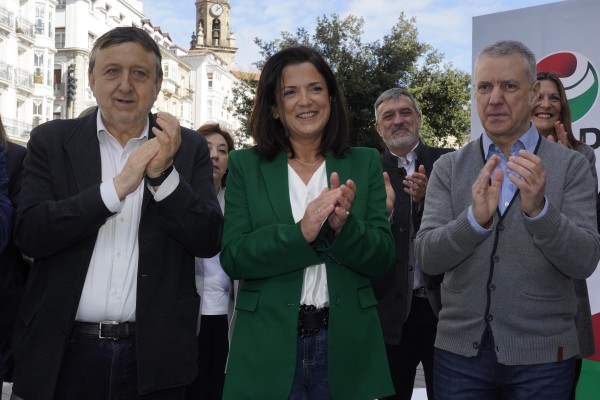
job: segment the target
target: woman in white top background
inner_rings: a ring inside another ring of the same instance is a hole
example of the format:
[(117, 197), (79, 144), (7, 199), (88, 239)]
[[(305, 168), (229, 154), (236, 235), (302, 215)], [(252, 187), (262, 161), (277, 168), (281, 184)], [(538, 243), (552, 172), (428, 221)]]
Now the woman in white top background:
[[(198, 375), (195, 381), (186, 388), (186, 400), (220, 400), (222, 396), (225, 367), (229, 348), (228, 337), (229, 322), (233, 306), (233, 284), (222, 268), (218, 255), (208, 259), (196, 258), (196, 287), (201, 299), (200, 314), (198, 324)], [(213, 174), (216, 193), (222, 211), (224, 211), (224, 196), (226, 183), (229, 152), (234, 149), (234, 142), (231, 135), (217, 123), (206, 123), (196, 130), (207, 140), (211, 158), (213, 162)]]

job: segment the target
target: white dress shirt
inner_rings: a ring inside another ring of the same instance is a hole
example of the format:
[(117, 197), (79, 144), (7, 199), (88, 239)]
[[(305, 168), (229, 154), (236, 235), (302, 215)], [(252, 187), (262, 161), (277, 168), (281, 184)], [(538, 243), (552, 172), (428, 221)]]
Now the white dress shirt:
[[(288, 181), (290, 200), (293, 216), (295, 223), (301, 220), (303, 217), (309, 202), (318, 197), (323, 189), (327, 187), (327, 174), (324, 161), (316, 171), (306, 185), (290, 165), (288, 165)], [(322, 263), (311, 266), (305, 268), (300, 304), (313, 305), (319, 308), (325, 307), (329, 305), (327, 279), (325, 264)]]
[[(81, 296), (75, 320), (88, 322), (113, 321), (135, 321), (139, 251), (138, 240), (138, 233), (143, 195), (143, 180), (135, 191), (127, 196), (123, 202), (119, 201), (113, 179), (122, 169), (132, 151), (148, 140), (149, 120), (138, 137), (130, 139), (124, 148), (107, 130), (101, 119), (101, 110), (97, 117), (97, 132), (100, 148), (102, 172), (101, 196), (108, 209), (115, 213), (100, 227)], [(179, 182), (179, 174), (174, 170), (157, 191), (151, 190), (156, 201), (160, 201), (173, 192)]]

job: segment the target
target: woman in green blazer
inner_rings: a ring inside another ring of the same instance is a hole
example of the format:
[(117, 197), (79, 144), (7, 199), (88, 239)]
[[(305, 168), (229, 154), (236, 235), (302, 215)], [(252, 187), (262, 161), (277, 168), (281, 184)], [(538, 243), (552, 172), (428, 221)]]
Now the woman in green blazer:
[(331, 70), (319, 54), (307, 47), (295, 47), (278, 52), (267, 61), (261, 73), (250, 123), (256, 147), (232, 152), (229, 159), (228, 189), (226, 193), (225, 222), (221, 256), (222, 266), (232, 279), (242, 279), (236, 305), (235, 323), (226, 375), (224, 399), (373, 399), (393, 393), (374, 295), (370, 285), (370, 278), (383, 275), (392, 265), (394, 258), (394, 245), (386, 215), (384, 185), (378, 152), (374, 149), (350, 148), (348, 121), (344, 101)]

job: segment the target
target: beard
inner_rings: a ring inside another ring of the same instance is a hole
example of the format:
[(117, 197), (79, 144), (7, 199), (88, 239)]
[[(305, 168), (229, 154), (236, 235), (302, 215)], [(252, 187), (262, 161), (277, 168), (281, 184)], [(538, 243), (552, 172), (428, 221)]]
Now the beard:
[(405, 149), (414, 147), (418, 141), (418, 133), (414, 133), (404, 129), (399, 129), (394, 131), (391, 135), (384, 139), (384, 141), (388, 146), (398, 148)]

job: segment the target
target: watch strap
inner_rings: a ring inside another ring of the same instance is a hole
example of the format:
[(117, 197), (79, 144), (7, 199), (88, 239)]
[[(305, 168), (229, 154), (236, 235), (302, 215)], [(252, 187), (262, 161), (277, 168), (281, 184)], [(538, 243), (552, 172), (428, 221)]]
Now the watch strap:
[(160, 186), (167, 178), (174, 168), (172, 164), (162, 172), (159, 176), (152, 178), (146, 175), (146, 179), (147, 183), (151, 186)]

